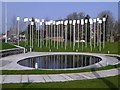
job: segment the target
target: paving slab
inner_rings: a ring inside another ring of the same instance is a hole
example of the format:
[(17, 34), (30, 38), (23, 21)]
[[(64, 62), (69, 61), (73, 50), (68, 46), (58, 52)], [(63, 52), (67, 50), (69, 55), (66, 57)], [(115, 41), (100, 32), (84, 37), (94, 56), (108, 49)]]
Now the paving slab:
[(47, 75), (42, 75), (44, 80), (46, 81), (44, 82), (53, 82), (53, 80)]
[(53, 80), (51, 81), (55, 82), (62, 81), (60, 82), (65, 81), (66, 81), (68, 80), (60, 75), (49, 75), (49, 77)]
[(21, 75), (6, 75), (5, 80), (4, 79), (3, 83), (21, 83)]
[(97, 78), (100, 78), (108, 76), (104, 73), (98, 72), (100, 73), (94, 72), (91, 73)]
[(100, 76), (96, 75), (94, 75), (94, 74), (90, 72), (88, 75), (88, 73), (84, 73), (81, 75), (88, 77), (90, 78), (88, 79), (100, 78)]
[(85, 77), (81, 76), (80, 75), (75, 73), (76, 74), (67, 74), (67, 76), (68, 76), (75, 80), (82, 80), (87, 79)]
[(2, 77), (1, 81), (2, 80), (1, 84), (5, 79), (6, 77), (6, 75), (1, 75), (0, 77)]
[(29, 75), (29, 82), (33, 82), (31, 83), (38, 82), (45, 82), (45, 81), (41, 75)]
[(21, 83), (25, 83), (28, 82), (28, 75), (21, 75)]
[(61, 76), (65, 78), (69, 81), (74, 80), (74, 79), (70, 77), (66, 74), (60, 74)]
[(11, 61), (3, 60), (5, 61), (0, 61), (0, 67), (2, 67), (11, 63), (13, 62)]
[(92, 79), (90, 77), (85, 75), (81, 73), (78, 73), (78, 75), (82, 76), (87, 79)]
[(97, 71), (97, 73), (101, 73), (100, 72), (105, 74), (109, 75), (113, 74), (111, 75), (119, 74), (120, 74), (120, 73), (119, 69), (114, 69), (112, 70), (103, 70), (99, 72)]

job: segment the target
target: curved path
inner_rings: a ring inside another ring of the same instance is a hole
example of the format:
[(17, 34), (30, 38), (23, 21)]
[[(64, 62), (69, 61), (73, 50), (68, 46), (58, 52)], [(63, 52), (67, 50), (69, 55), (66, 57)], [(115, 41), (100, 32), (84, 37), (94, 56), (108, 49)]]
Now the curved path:
[(66, 81), (79, 80), (84, 80), (91, 79), (100, 78), (112, 76), (119, 75), (120, 73), (120, 68), (116, 68), (118, 69), (103, 70), (99, 71), (87, 72), (79, 73), (63, 74), (55, 74), (39, 75), (0, 75), (0, 77), (2, 77), (0, 84), (13, 83), (38, 83), (53, 82), (62, 82)]
[[(39, 75), (0, 75), (0, 84), (11, 83), (32, 83), (37, 82), (35, 83), (40, 82), (38, 83), (43, 82), (60, 82), (76, 80), (84, 80), (97, 78), (101, 78), (106, 77), (119, 75), (120, 73), (120, 68), (117, 68), (113, 69), (97, 71), (89, 72), (76, 73), (64, 74), (55, 74)], [(3, 63), (0, 65), (0, 69), (3, 70), (31, 70), (35, 68), (33, 68), (25, 67), (18, 64), (17, 63), (18, 61), (29, 57), (33, 57), (47, 55), (64, 54), (70, 54), (74, 55), (72, 54), (85, 55), (90, 55), (102, 58), (102, 60), (100, 62), (93, 65), (86, 66), (86, 68), (100, 67), (108, 65), (114, 65), (120, 63), (120, 61), (117, 59), (116, 58), (107, 56), (103, 54), (87, 53), (68, 52), (56, 52), (58, 53), (54, 52), (33, 52), (31, 53), (21, 54), (9, 56), (7, 57), (1, 58), (0, 63)], [(82, 68), (78, 68), (78, 69), (82, 69), (83, 67)], [(119, 54), (118, 56), (120, 57)], [(115, 56), (114, 54), (113, 56)]]

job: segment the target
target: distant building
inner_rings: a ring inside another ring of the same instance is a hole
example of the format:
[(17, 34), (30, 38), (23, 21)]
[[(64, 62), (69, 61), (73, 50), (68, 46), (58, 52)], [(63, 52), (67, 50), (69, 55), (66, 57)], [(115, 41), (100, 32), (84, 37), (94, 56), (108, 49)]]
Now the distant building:
[(21, 41), (26, 41), (26, 39), (25, 34), (23, 35), (19, 35), (20, 42)]
[(47, 40), (51, 40), (50, 39), (53, 41), (63, 42), (64, 40), (64, 38), (63, 37), (59, 37), (55, 36), (57, 37), (46, 37)]
[(0, 36), (0, 40), (1, 42), (5, 42), (6, 35), (5, 34), (1, 34)]

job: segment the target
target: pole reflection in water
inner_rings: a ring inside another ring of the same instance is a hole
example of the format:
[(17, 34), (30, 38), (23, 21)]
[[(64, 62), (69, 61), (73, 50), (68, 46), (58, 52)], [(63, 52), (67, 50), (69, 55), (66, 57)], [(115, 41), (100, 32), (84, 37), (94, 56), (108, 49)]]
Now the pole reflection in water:
[(85, 67), (86, 65), (86, 56), (85, 58)]
[(83, 67), (83, 55), (80, 57), (82, 58), (81, 61), (81, 67)]
[(47, 65), (48, 67), (47, 62), (47, 55), (45, 59), (46, 63), (46, 68), (47, 70)]
[(97, 57), (93, 56), (81, 55), (46, 55), (48, 56), (43, 56), (31, 58), (25, 59), (18, 62), (18, 64), (21, 64), (19, 65), (30, 67), (35, 68), (35, 63), (38, 63), (38, 69), (62, 69), (71, 68), (75, 68), (87, 66), (93, 64), (94, 64), (101, 61), (101, 59)]
[(65, 68), (67, 68), (67, 56), (65, 56)]
[[(77, 62), (79, 62), (79, 56), (77, 56)], [(79, 63), (77, 63), (77, 67), (79, 67)]]

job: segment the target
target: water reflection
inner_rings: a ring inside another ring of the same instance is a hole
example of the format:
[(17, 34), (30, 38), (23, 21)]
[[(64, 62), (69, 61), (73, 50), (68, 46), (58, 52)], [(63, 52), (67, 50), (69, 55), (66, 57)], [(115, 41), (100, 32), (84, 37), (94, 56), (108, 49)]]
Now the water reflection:
[(95, 63), (99, 62), (101, 59), (97, 57), (84, 55), (49, 55), (45, 56), (42, 56), (38, 57), (30, 58), (23, 60), (19, 61), (18, 64), (29, 67), (35, 68), (35, 63), (38, 63), (38, 68), (45, 69), (60, 69), (71, 68), (75, 68), (87, 66)]

